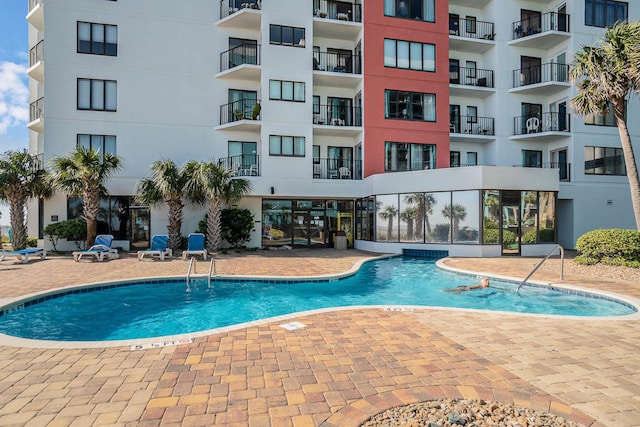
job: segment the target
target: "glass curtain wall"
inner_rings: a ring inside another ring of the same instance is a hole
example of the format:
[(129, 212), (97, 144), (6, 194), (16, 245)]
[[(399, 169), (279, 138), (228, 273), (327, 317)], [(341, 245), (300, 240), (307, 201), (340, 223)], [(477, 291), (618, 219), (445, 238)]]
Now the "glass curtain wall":
[(376, 203), (377, 222), (376, 223), (376, 240), (379, 241), (398, 242), (398, 217), (399, 213), (398, 194), (393, 194), (391, 195), (385, 195), (377, 196)]

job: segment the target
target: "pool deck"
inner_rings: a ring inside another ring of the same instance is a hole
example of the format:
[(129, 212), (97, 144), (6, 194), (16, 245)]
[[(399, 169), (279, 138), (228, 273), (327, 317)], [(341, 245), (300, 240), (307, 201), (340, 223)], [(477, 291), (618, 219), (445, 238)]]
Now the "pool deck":
[[(43, 348), (9, 345), (3, 336), (0, 340), (0, 426), (179, 426), (290, 426), (355, 427), (375, 413), (394, 406), (438, 398), (461, 398), (493, 400), (559, 414), (588, 426), (640, 426), (640, 321), (637, 316), (620, 319), (580, 319), (433, 308), (391, 311), (380, 308), (355, 308), (292, 316), (286, 320), (267, 322), (192, 339), (192, 343), (140, 350), (125, 346), (98, 348)], [(56, 256), (21, 264), (12, 259), (0, 262), (0, 303), (23, 295), (69, 285), (141, 277), (186, 275), (188, 262), (180, 260), (138, 262), (133, 254), (109, 262), (73, 261), (71, 257)], [(262, 251), (240, 256), (224, 256), (215, 263), (218, 274), (270, 276), (312, 276), (344, 273), (374, 254), (353, 250)], [(539, 258), (457, 258), (445, 260), (448, 265), (465, 271), (521, 278), (529, 273)], [(640, 298), (640, 284), (565, 273), (564, 283), (599, 289)], [(558, 270), (541, 269), (531, 279), (558, 282)], [(290, 331), (279, 325), (295, 321), (307, 326)], [(209, 265), (199, 261), (196, 272), (206, 274)], [(548, 265), (559, 264), (558, 259), (550, 259)]]

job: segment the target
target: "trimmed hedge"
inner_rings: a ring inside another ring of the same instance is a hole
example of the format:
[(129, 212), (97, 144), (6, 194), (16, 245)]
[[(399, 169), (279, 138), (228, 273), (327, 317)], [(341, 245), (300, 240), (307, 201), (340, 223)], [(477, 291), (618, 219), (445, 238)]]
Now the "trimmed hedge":
[(635, 230), (613, 229), (601, 229), (586, 233), (579, 238), (576, 243), (576, 248), (580, 254), (575, 258), (575, 262), (579, 264), (590, 265), (598, 263), (617, 266), (624, 266), (636, 268), (640, 268), (640, 232)]

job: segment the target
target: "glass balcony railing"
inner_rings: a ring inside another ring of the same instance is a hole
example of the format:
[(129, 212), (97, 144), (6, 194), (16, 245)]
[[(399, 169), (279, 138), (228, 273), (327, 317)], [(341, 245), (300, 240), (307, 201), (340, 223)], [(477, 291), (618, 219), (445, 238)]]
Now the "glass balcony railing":
[(556, 63), (547, 63), (544, 64), (513, 70), (513, 87), (516, 88), (529, 85), (541, 83), (556, 82), (567, 83), (569, 74), (569, 65)]

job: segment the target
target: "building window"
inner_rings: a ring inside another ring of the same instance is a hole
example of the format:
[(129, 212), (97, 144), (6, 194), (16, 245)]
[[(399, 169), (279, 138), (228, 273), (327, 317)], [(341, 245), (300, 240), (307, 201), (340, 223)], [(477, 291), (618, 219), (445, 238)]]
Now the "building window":
[(436, 122), (436, 95), (434, 94), (412, 92), (393, 90), (385, 90), (385, 118), (412, 120), (422, 120), (432, 122)]
[(477, 123), (478, 121), (477, 110), (477, 106), (467, 106), (467, 123)]
[(477, 161), (477, 152), (467, 152), (466, 155), (466, 165), (469, 166), (474, 166), (478, 164)]
[(77, 81), (77, 110), (84, 110), (107, 111), (116, 111), (117, 97), (117, 82), (110, 80), (103, 80), (79, 78)]
[(299, 47), (305, 48), (305, 28), (293, 27), (270, 24), (270, 44)]
[(450, 151), (450, 167), (460, 167), (460, 152), (458, 151)]
[(532, 150), (522, 150), (522, 166), (525, 167), (542, 168), (542, 151)]
[(391, 172), (400, 171), (420, 170), (429, 169), (435, 169), (436, 165), (436, 146), (431, 144), (402, 143), (394, 142), (385, 142), (385, 171)]
[[(615, 118), (612, 104), (609, 102), (608, 108), (608, 112), (606, 115), (596, 114), (584, 114), (584, 125), (591, 125), (608, 126), (617, 127), (616, 119)], [(626, 120), (627, 104), (625, 99), (625, 115), (624, 119)]]
[(587, 175), (611, 175), (626, 176), (626, 167), (623, 152), (621, 148), (620, 148), (585, 146), (584, 149), (585, 164), (584, 168)]
[(92, 150), (96, 150), (100, 153), (101, 161), (104, 154), (111, 154), (116, 155), (116, 136), (112, 135), (101, 135), (79, 134), (77, 136), (77, 145), (86, 149)]
[(273, 156), (284, 156), (305, 157), (305, 137), (288, 136), (270, 135), (269, 140), (269, 154)]
[(403, 18), (426, 21), (429, 22), (435, 22), (435, 0), (384, 0), (384, 12), (385, 16)]
[(83, 22), (77, 22), (77, 52), (82, 53), (104, 55), (113, 56), (117, 56), (117, 26), (111, 25)]
[(274, 80), (269, 80), (269, 93), (270, 99), (275, 100), (305, 102), (305, 82), (298, 82)]
[(476, 17), (472, 16), (466, 16), (466, 20), (465, 21), (466, 25), (466, 29), (465, 27), (467, 33), (475, 34), (476, 33), (477, 21)]
[(628, 18), (628, 3), (619, 1), (609, 0), (585, 0), (585, 25), (589, 26), (604, 27), (611, 27), (620, 22), (626, 22)]
[(426, 43), (413, 42), (390, 39), (384, 39), (384, 66), (388, 67), (405, 69), (434, 72), (435, 70), (435, 45)]

